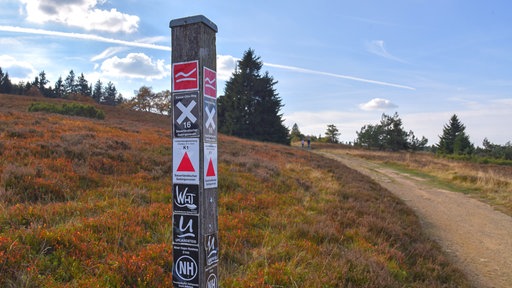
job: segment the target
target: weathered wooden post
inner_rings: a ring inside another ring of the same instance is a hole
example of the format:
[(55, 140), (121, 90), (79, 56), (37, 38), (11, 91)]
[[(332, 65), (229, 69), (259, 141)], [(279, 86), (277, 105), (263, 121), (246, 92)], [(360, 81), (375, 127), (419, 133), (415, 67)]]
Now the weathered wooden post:
[(174, 287), (201, 287), (214, 288), (218, 287), (218, 255), (219, 251), (218, 234), (217, 184), (218, 180), (217, 159), (216, 47), (217, 26), (203, 15), (175, 19), (170, 22), (172, 49), (172, 98), (173, 120), (173, 281)]

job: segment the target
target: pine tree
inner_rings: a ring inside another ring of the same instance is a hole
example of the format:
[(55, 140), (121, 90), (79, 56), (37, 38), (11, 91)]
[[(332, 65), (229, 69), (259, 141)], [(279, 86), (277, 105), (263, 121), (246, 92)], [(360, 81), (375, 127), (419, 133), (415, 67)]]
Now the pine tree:
[(113, 83), (109, 81), (104, 89), (102, 103), (103, 104), (114, 106), (117, 104), (117, 90)]
[(292, 127), (290, 134), (291, 141), (299, 141), (305, 138), (305, 136), (301, 133), (298, 125), (296, 124), (298, 123), (294, 123), (294, 124)]
[(103, 97), (103, 85), (101, 81), (99, 80), (98, 79), (94, 86), (94, 88), (92, 94), (92, 98), (98, 103), (100, 103), (102, 101)]
[(91, 96), (91, 91), (88, 82), (85, 78), (84, 74), (82, 72), (78, 79), (76, 86), (78, 88), (76, 89), (78, 94), (79, 93), (84, 96)]
[(40, 72), (39, 75), (38, 87), (43, 96), (47, 97), (51, 96), (49, 92), (49, 90), (48, 92), (46, 86), (50, 81), (46, 78), (46, 74), (44, 70)]
[(283, 124), (282, 114), (280, 114), (280, 110), (283, 106), (274, 87), (277, 82), (266, 71), (263, 75), (259, 74), (263, 64), (259, 57), (254, 54), (254, 50), (250, 49), (244, 53), (242, 58), (238, 63), (237, 68), (231, 77), (226, 83), (225, 95), (218, 98), (218, 113), (219, 131), (227, 134), (250, 139), (280, 143), (289, 144), (288, 129)]
[(0, 93), (4, 93), (8, 94), (12, 92), (13, 88), (13, 85), (10, 79), (9, 80), (9, 75), (7, 71), (4, 75), (0, 67)]
[(457, 116), (454, 114), (450, 119), (449, 123), (443, 127), (443, 133), (438, 144), (438, 152), (441, 154), (471, 154), (474, 148), (472, 143), (469, 140), (469, 136), (465, 132), (465, 125), (461, 123)]
[(63, 97), (65, 93), (64, 86), (64, 82), (62, 79), (62, 77), (58, 77), (60, 78), (55, 82), (54, 87), (54, 96), (57, 98), (63, 98)]
[(325, 135), (327, 138), (329, 143), (337, 143), (339, 142), (338, 138), (340, 134), (339, 131), (339, 129), (333, 124), (329, 124), (325, 133)]
[(76, 93), (77, 91), (77, 87), (76, 83), (75, 74), (73, 70), (70, 70), (70, 71), (68, 75), (65, 79), (64, 83), (64, 87), (66, 94), (66, 96), (68, 96), (73, 93)]

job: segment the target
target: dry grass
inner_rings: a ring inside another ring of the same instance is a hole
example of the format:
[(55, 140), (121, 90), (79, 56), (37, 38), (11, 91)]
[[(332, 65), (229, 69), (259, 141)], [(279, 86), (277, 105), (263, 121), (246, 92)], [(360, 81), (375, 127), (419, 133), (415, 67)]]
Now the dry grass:
[(435, 184), (468, 194), (470, 194), (487, 202), (508, 215), (512, 215), (512, 166), (491, 164), (481, 164), (460, 160), (455, 160), (438, 157), (433, 154), (429, 153), (393, 152), (372, 151), (359, 149), (348, 149), (347, 147), (339, 149), (338, 153), (345, 153), (388, 165), (406, 172), (429, 178)]
[[(166, 117), (105, 107), (106, 121), (58, 115), (26, 112), (33, 98), (0, 95), (0, 287), (170, 287), (172, 258), (171, 149), (169, 121)], [(219, 135), (219, 226), (221, 253), (219, 266), (222, 287), (469, 287), (467, 281), (448, 261), (437, 246), (425, 237), (413, 212), (373, 181), (334, 161), (291, 147), (253, 142)]]

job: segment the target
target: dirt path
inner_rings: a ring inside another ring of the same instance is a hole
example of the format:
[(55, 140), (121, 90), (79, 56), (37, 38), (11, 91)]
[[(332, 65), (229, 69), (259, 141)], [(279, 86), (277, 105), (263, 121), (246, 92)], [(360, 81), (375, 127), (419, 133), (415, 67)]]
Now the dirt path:
[(488, 205), (460, 193), (452, 192), (431, 187), (421, 179), (416, 178), (359, 158), (345, 154), (332, 154), (325, 151), (318, 153), (338, 160), (351, 168), (369, 176), (399, 197), (413, 209), (419, 217), (425, 230), (433, 239), (437, 241), (452, 259), (467, 275), (472, 280), (476, 287), (500, 287), (507, 288), (512, 287), (512, 217), (506, 215), (493, 209)]

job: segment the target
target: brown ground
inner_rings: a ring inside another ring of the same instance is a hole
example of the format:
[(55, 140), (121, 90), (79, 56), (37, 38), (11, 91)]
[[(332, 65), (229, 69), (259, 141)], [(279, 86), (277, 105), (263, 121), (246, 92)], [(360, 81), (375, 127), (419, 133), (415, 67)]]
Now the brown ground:
[(506, 215), (495, 210), (490, 206), (463, 194), (434, 188), (421, 179), (415, 178), (411, 176), (347, 154), (333, 154), (325, 151), (320, 153), (340, 161), (349, 167), (369, 176), (399, 197), (415, 210), (422, 223), (425, 230), (433, 239), (437, 241), (452, 259), (467, 275), (476, 287), (512, 287), (512, 217)]

